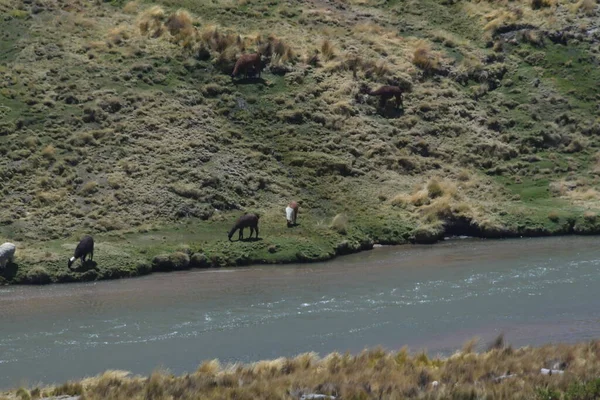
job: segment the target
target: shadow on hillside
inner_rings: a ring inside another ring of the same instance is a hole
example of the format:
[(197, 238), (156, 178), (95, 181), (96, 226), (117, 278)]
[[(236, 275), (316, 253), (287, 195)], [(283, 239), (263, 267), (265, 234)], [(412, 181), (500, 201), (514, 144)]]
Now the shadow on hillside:
[(14, 263), (15, 262), (10, 262), (2, 269), (0, 269), (0, 277), (3, 278), (7, 281), (12, 281), (15, 276), (17, 275), (18, 269), (18, 264)]
[(99, 269), (96, 262), (91, 260), (86, 260), (83, 264), (79, 263), (75, 266), (70, 267), (69, 269), (74, 272), (81, 272), (79, 273), (86, 272), (92, 270), (99, 271)]
[(251, 238), (244, 238), (240, 240), (241, 239), (233, 240), (233, 239), (230, 241), (235, 242), (255, 242), (264, 240), (261, 238), (257, 238), (253, 237)]
[(241, 85), (258, 84), (266, 85), (268, 83), (261, 77), (262, 78), (254, 77), (251, 77), (247, 78), (243, 78), (232, 81), (237, 85)]
[(387, 107), (378, 107), (377, 112), (379, 115), (385, 118), (390, 119), (400, 118), (405, 113), (403, 108), (399, 108), (386, 106)]

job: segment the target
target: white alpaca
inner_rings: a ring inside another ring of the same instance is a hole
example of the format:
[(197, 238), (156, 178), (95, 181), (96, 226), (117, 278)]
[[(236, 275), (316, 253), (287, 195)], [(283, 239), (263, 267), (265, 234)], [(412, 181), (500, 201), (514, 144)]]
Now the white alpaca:
[(16, 248), (15, 244), (7, 242), (0, 245), (0, 268), (4, 268), (7, 264), (13, 260)]

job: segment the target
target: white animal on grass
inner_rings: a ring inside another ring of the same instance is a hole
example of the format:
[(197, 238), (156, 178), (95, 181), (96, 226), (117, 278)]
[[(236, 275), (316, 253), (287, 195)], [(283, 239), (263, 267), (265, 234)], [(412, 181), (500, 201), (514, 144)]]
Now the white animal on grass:
[(14, 256), (16, 248), (15, 244), (7, 242), (0, 245), (0, 268), (4, 268), (10, 262), (14, 259)]

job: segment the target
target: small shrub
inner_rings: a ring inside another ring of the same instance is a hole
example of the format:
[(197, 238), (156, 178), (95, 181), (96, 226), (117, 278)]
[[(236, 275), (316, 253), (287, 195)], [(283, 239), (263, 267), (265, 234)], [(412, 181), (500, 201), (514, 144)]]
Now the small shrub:
[(584, 219), (588, 222), (595, 222), (597, 218), (597, 214), (593, 212), (589, 211), (585, 211), (583, 217), (584, 215)]
[(15, 18), (20, 19), (24, 19), (28, 17), (29, 15), (28, 11), (16, 9), (12, 9), (10, 12), (10, 15)]
[(182, 269), (186, 269), (189, 267), (190, 263), (190, 258), (187, 253), (180, 252), (176, 252), (171, 254), (170, 254), (168, 259), (172, 265), (173, 269), (179, 270)]
[(56, 150), (54, 146), (52, 145), (48, 145), (43, 149), (41, 153), (42, 157), (43, 157), (48, 160), (54, 160), (55, 158)]
[(191, 256), (190, 261), (190, 267), (195, 268), (206, 268), (210, 267), (210, 263), (206, 255), (202, 253), (195, 253)]
[(118, 189), (119, 188), (123, 185), (124, 181), (124, 176), (121, 174), (111, 174), (107, 179), (107, 181), (110, 187), (114, 189)]
[(122, 7), (124, 12), (129, 14), (133, 14), (136, 12), (137, 12), (139, 6), (139, 2), (134, 0), (135, 1), (130, 1)]
[(126, 27), (122, 26), (121, 26), (109, 30), (107, 37), (108, 41), (110, 44), (119, 45), (123, 43), (123, 42), (131, 37)]
[(88, 132), (80, 132), (69, 139), (69, 143), (73, 145), (78, 147), (82, 147), (89, 144), (94, 144), (95, 142), (94, 138), (92, 134)]
[(584, 383), (582, 382), (576, 382), (569, 385), (565, 394), (565, 399), (572, 400), (594, 400), (600, 398), (600, 378)]
[(459, 181), (465, 182), (469, 181), (471, 176), (470, 175), (469, 171), (465, 169), (464, 169), (460, 171), (457, 177)]
[(330, 228), (339, 233), (340, 234), (344, 235), (347, 233), (348, 225), (348, 219), (346, 215), (344, 214), (337, 214), (333, 219), (331, 223)]
[(556, 223), (557, 222), (561, 219), (560, 218), (559, 214), (555, 211), (550, 211), (548, 214), (548, 219), (551, 221)]
[(561, 400), (562, 396), (561, 396), (560, 392), (555, 389), (551, 388), (538, 388), (536, 391), (536, 399), (539, 400)]
[(172, 264), (169, 258), (169, 254), (162, 254), (155, 256), (152, 260), (152, 269), (156, 271), (168, 271), (173, 269)]
[(597, 5), (597, 1), (595, 0), (581, 0), (575, 5), (575, 9), (578, 11), (583, 11), (585, 14), (590, 15), (594, 15), (596, 10)]
[(434, 178), (429, 181), (427, 185), (427, 189), (429, 197), (433, 199), (439, 197), (441, 197), (444, 193), (444, 191), (441, 184), (440, 183), (437, 179)]
[(97, 187), (98, 185), (96, 181), (89, 181), (83, 185), (80, 191), (82, 195), (89, 195), (97, 192)]

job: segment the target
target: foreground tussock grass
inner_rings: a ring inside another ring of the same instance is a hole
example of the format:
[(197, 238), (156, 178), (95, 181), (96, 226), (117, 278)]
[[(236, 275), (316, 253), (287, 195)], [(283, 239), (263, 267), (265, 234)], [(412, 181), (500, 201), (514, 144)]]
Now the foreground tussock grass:
[[(467, 342), (462, 350), (447, 358), (430, 358), (426, 353), (410, 354), (406, 348), (396, 352), (387, 352), (380, 348), (366, 350), (357, 355), (333, 353), (321, 358), (311, 352), (292, 358), (282, 358), (248, 364), (221, 365), (217, 360), (205, 361), (195, 372), (177, 377), (165, 371), (157, 370), (148, 377), (134, 377), (123, 371), (108, 371), (97, 377), (67, 383), (51, 388), (35, 388), (30, 392), (23, 388), (7, 397), (35, 395), (80, 395), (82, 399), (166, 399), (170, 398), (189, 399), (195, 398), (212, 399), (297, 399), (304, 394), (317, 394), (333, 396), (339, 399), (399, 399), (408, 398), (431, 399), (463, 399), (468, 398), (505, 399), (551, 399), (580, 400), (595, 399), (600, 393), (598, 377), (600, 370), (600, 342), (596, 341), (571, 345), (549, 345), (537, 348), (514, 349), (505, 345), (501, 336), (484, 353), (473, 353), (474, 341)], [(541, 368), (563, 371), (552, 375), (541, 375)]]

